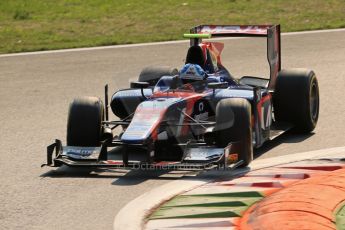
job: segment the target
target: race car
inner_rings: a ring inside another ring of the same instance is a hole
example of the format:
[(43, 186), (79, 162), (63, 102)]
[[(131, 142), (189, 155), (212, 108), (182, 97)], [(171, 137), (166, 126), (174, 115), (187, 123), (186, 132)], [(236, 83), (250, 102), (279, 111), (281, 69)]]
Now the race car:
[[(94, 97), (77, 98), (70, 104), (67, 127), (67, 145), (63, 147), (60, 139), (47, 147), (47, 165), (55, 167), (63, 165), (78, 167), (105, 167), (128, 168), (132, 167), (177, 168), (200, 168), (248, 166), (253, 159), (253, 149), (261, 147), (265, 142), (273, 139), (290, 129), (303, 133), (308, 133), (314, 130), (319, 117), (319, 93), (318, 82), (313, 70), (305, 69), (281, 69), (280, 40), (280, 25), (253, 25), (249, 26), (201, 25), (193, 28), (184, 36), (190, 39), (190, 47), (187, 53), (185, 65), (181, 70), (163, 67), (147, 67), (140, 73), (138, 81), (130, 83), (130, 88), (117, 91), (111, 97), (110, 108), (118, 120), (109, 121), (108, 85), (105, 89), (105, 104), (100, 98)], [(270, 78), (246, 76), (236, 80), (222, 64), (221, 53), (225, 44), (211, 40), (215, 37), (229, 37), (227, 36), (256, 37), (267, 37), (267, 57), (270, 68)], [(114, 132), (119, 127), (121, 132)]]

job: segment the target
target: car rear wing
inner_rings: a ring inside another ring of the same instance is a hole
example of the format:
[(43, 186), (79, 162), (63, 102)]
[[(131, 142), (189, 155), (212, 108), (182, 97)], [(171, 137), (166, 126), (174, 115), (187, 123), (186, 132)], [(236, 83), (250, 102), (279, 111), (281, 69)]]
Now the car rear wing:
[(267, 58), (269, 63), (270, 69), (270, 80), (268, 88), (274, 91), (276, 79), (281, 68), (281, 48), (280, 29), (280, 25), (200, 25), (191, 29), (189, 36), (185, 36), (191, 39), (191, 46), (201, 44), (202, 38), (221, 37), (267, 37)]

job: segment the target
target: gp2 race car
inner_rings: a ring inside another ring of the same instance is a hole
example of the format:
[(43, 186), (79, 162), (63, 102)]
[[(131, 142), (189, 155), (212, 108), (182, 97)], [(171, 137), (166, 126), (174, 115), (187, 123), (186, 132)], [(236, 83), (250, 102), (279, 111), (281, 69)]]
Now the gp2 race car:
[[(97, 167), (134, 168), (139, 167), (162, 168), (202, 168), (247, 166), (253, 159), (253, 149), (291, 129), (304, 133), (311, 132), (317, 124), (319, 112), (319, 95), (318, 82), (314, 72), (307, 69), (291, 69), (281, 70), (280, 39), (280, 25), (233, 26), (202, 25), (193, 28), (185, 37), (190, 39), (190, 47), (186, 56), (187, 75), (193, 76), (199, 71), (204, 75), (198, 80), (181, 77), (183, 71), (162, 67), (148, 67), (141, 72), (137, 82), (132, 82), (129, 89), (120, 90), (114, 93), (110, 102), (111, 110), (120, 120), (109, 121), (108, 85), (105, 89), (105, 104), (98, 97), (89, 97), (77, 98), (70, 104), (67, 127), (67, 146), (62, 146), (60, 139), (47, 147), (47, 165), (55, 167), (63, 165), (79, 167)], [(209, 38), (230, 36), (253, 37), (267, 37), (267, 56), (270, 68), (270, 79), (251, 76), (245, 76), (236, 80), (222, 64), (220, 56), (224, 45), (219, 42), (213, 42)], [(123, 129), (118, 136), (114, 134), (117, 127)]]

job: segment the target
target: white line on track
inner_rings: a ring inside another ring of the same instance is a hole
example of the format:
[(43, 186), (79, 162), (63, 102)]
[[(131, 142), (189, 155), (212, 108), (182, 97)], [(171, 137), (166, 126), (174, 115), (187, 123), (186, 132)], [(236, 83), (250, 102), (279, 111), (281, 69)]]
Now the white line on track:
[[(28, 52), (18, 53), (6, 54), (0, 55), (0, 58), (3, 57), (28, 56), (29, 55), (51, 54), (58, 53), (77, 52), (86, 51), (92, 51), (110, 49), (126, 48), (137, 47), (149, 46), (162, 45), (172, 44), (187, 43), (190, 41), (188, 40), (178, 40), (176, 41), (156, 42), (146, 43), (132, 44), (120, 45), (106, 46), (94, 47), (82, 48), (66, 49), (56, 50), (46, 51)], [(309, 31), (291, 32), (282, 33), (282, 36), (299, 35), (308, 34), (321, 33), (340, 32), (344, 32), (345, 28), (342, 28), (338, 29), (316, 30)], [(244, 37), (230, 37), (226, 38), (221, 38), (211, 39), (214, 40), (226, 40), (237, 39), (241, 39)]]

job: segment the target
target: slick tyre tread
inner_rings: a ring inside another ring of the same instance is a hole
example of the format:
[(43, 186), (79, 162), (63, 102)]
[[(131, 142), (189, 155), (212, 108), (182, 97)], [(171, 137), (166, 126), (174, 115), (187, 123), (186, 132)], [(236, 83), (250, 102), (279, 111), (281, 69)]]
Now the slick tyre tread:
[(100, 146), (100, 144), (102, 133), (102, 123), (104, 116), (104, 109), (102, 101), (96, 97), (83, 97), (74, 99), (69, 108), (68, 118), (67, 125), (67, 146), (80, 146), (85, 147)]
[(141, 72), (138, 79), (139, 82), (147, 82), (151, 85), (149, 86), (154, 86), (162, 76), (173, 76), (178, 74), (178, 70), (176, 68), (172, 68), (163, 66), (151, 66), (144, 68)]
[(217, 146), (224, 148), (231, 142), (237, 142), (237, 146), (239, 146), (239, 160), (243, 160), (243, 166), (247, 166), (253, 159), (252, 135), (251, 118), (251, 106), (249, 102), (245, 99), (241, 98), (230, 98), (226, 99), (222, 99), (217, 105), (216, 110), (216, 142)]
[(274, 94), (273, 101), (275, 120), (279, 122), (287, 122), (291, 123), (295, 126), (294, 130), (300, 133), (308, 133), (314, 130), (318, 120), (319, 112), (319, 93), (318, 82), (314, 72), (312, 70), (304, 69), (288, 69), (286, 70), (282, 70), (278, 75)]

